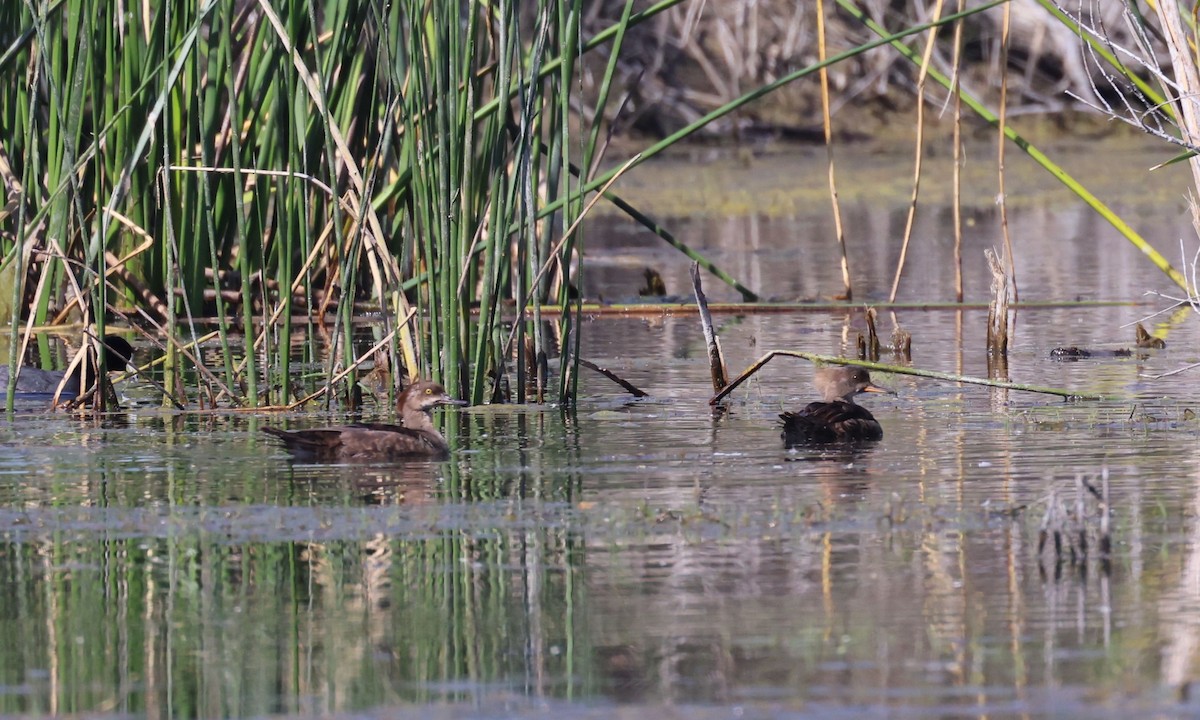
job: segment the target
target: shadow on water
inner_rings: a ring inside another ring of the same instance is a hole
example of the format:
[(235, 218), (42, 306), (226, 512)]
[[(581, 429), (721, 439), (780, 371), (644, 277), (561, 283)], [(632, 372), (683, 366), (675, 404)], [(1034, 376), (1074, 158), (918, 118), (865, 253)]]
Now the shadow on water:
[[(1182, 717), (1200, 713), (1192, 688), (1200, 639), (1200, 502), (1195, 383), (1186, 375), (1148, 379), (1190, 361), (1200, 325), (1191, 318), (1160, 323), (1167, 348), (1133, 356), (1053, 363), (1048, 354), (1055, 345), (1100, 346), (1120, 340), (1145, 307), (1021, 309), (1012, 338), (1007, 373), (1017, 381), (1104, 394), (1112, 400), (1080, 403), (902, 377), (879, 377), (898, 395), (862, 399), (885, 429), (883, 441), (864, 446), (784, 449), (777, 415), (813, 400), (807, 364), (775, 363), (735, 393), (725, 412), (711, 412), (703, 337), (691, 317), (613, 318), (589, 322), (582, 354), (651, 393), (634, 402), (599, 375), (585, 375), (579, 408), (488, 406), (435, 414), (454, 451), (448, 462), (326, 464), (296, 463), (259, 428), (281, 417), (174, 415), (143, 407), (97, 420), (29, 413), (0, 426), (0, 690), (0, 713), (13, 714), (463, 717), (829, 717)], [(717, 318), (731, 370), (776, 347), (851, 354), (863, 313), (856, 311)], [(1053, 497), (1072, 510), (1076, 475), (1093, 481), (1106, 472), (1111, 486), (1112, 558), (1104, 567), (1094, 549), (1074, 564), (1039, 556), (1039, 533)], [(917, 366), (985, 376), (985, 311), (903, 311)], [(785, 220), (769, 220), (740, 257), (765, 288), (792, 282)], [(1160, 286), (1136, 263), (1104, 257), (1105, 239), (1075, 251), (1124, 292)], [(1058, 299), (1067, 294), (1049, 262), (1024, 274), (1031, 295)], [(711, 251), (745, 237), (710, 219)], [(295, 415), (285, 423), (297, 428), (345, 420), (329, 414)], [(868, 259), (859, 270), (877, 286), (891, 269)], [(1037, 206), (1030, 224), (1062, 220)], [(390, 417), (378, 406), (364, 409), (365, 419)]]

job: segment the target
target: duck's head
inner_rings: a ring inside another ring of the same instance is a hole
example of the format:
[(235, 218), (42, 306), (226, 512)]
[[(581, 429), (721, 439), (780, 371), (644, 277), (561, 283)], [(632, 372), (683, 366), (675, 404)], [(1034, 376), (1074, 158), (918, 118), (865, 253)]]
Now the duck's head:
[(397, 400), (397, 408), (400, 413), (420, 412), (429, 413), (433, 408), (444, 405), (465, 406), (469, 404), (465, 401), (455, 399), (448, 394), (442, 385), (434, 382), (424, 381), (418, 381), (409, 385), (401, 394)]

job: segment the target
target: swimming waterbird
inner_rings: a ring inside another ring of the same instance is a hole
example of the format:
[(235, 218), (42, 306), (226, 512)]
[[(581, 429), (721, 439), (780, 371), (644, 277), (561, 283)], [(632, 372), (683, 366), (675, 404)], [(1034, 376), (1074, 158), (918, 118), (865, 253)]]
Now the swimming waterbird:
[(780, 415), (783, 439), (787, 447), (809, 443), (880, 440), (883, 434), (881, 426), (869, 411), (853, 401), (853, 397), (861, 393), (890, 393), (890, 390), (874, 385), (870, 379), (868, 371), (862, 368), (842, 366), (829, 366), (816, 369), (813, 383), (824, 400), (810, 403), (799, 412), (785, 412)]
[(271, 427), (262, 427), (263, 431), (282, 440), (287, 449), (297, 458), (317, 460), (385, 460), (411, 458), (445, 459), (449, 456), (449, 445), (432, 423), (431, 412), (434, 407), (449, 405), (463, 406), (469, 403), (452, 398), (439, 383), (417, 381), (408, 386), (397, 399), (397, 412), (401, 415), (402, 425), (378, 423), (358, 423), (340, 426), (288, 431)]

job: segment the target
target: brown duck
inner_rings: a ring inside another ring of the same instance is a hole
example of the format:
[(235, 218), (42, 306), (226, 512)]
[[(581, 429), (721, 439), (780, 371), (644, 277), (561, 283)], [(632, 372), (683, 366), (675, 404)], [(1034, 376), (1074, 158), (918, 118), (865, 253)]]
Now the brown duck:
[(882, 427), (869, 411), (853, 401), (855, 395), (866, 392), (887, 393), (892, 391), (872, 384), (867, 370), (855, 367), (829, 366), (816, 369), (814, 376), (814, 385), (823, 397), (823, 401), (812, 402), (800, 411), (781, 413), (782, 437), (787, 447), (808, 443), (863, 441), (882, 439)]
[(418, 381), (407, 387), (397, 399), (397, 410), (401, 417), (403, 425), (376, 423), (358, 423), (339, 426), (289, 431), (271, 427), (262, 427), (263, 431), (281, 439), (289, 451), (298, 458), (320, 460), (383, 460), (417, 458), (444, 459), (449, 456), (449, 444), (433, 425), (430, 414), (433, 408), (445, 405), (467, 405), (468, 403), (450, 397), (441, 385), (433, 382)]

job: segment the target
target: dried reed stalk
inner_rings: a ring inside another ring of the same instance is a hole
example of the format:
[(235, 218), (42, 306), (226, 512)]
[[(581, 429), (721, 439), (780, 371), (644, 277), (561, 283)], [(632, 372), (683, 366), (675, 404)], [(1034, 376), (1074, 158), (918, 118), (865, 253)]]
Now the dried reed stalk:
[(1006, 356), (1008, 345), (1008, 308), (1009, 304), (1008, 281), (1003, 265), (991, 249), (986, 249), (985, 254), (992, 276), (991, 286), (993, 298), (989, 306), (987, 343), (989, 355)]
[[(953, 167), (952, 171), (954, 243), (955, 285), (955, 300), (960, 303), (964, 300), (963, 285), (962, 254), (962, 199), (961, 194), (963, 154), (962, 149), (962, 101), (959, 85), (961, 79), (959, 75), (962, 55), (962, 42), (963, 20), (955, 21), (953, 41), (952, 73), (950, 93), (954, 101), (953, 138)], [(957, 10), (960, 14), (965, 9), (965, 0), (958, 0)]]
[(863, 360), (878, 361), (880, 356), (880, 351), (881, 345), (879, 341), (876, 324), (877, 314), (876, 309), (872, 307), (867, 309), (865, 315), (865, 319), (867, 326), (867, 334), (865, 338), (861, 333), (858, 337), (858, 348), (859, 358)]
[[(900, 254), (889, 297), (889, 302), (895, 302), (911, 239), (919, 197), (921, 175), (923, 164), (923, 150), (925, 123), (925, 84), (928, 77), (928, 71), (938, 31), (936, 27), (930, 29), (920, 64), (917, 82), (917, 98), (916, 102), (917, 120), (914, 164), (913, 173), (913, 185)], [(932, 19), (936, 21), (941, 18), (943, 5), (942, 0), (935, 2)]]
[[(839, 248), (844, 291), (841, 299), (852, 300), (852, 291), (845, 234), (838, 198), (832, 140), (832, 125), (830, 108), (828, 68), (822, 66), (819, 73), (821, 91), (822, 113), (825, 146), (827, 154), (828, 178), (836, 239)], [(825, 13), (823, 0), (817, 0), (816, 10), (819, 62), (824, 63), (827, 57)]]
[(703, 293), (699, 263), (693, 263), (691, 272), (696, 299), (709, 357), (710, 371), (714, 392), (719, 393), (728, 385), (726, 366), (720, 346), (718, 337), (714, 329), (711, 315), (708, 309), (706, 297)]
[[(1200, 70), (1197, 66), (1197, 58), (1192, 54), (1188, 34), (1181, 22), (1179, 4), (1170, 2), (1154, 3), (1154, 8), (1161, 22), (1163, 35), (1170, 55), (1176, 92), (1173, 101), (1176, 108), (1177, 127), (1187, 145), (1195, 148), (1200, 142), (1200, 106), (1196, 99), (1200, 94)], [(1189, 160), (1195, 187), (1200, 188), (1200, 155)]]
[[(997, 154), (999, 202), (1002, 234), (1008, 262), (1007, 270), (1012, 283), (1013, 301), (1019, 301), (1015, 270), (1015, 261), (1008, 224), (1005, 177), (1006, 123), (1007, 108), (1008, 74), (1006, 70), (1010, 37), (1011, 3), (1005, 3), (1003, 10), (1000, 57), (1001, 79), (998, 119), (998, 143)], [(1005, 336), (1005, 346), (1008, 341)]]

